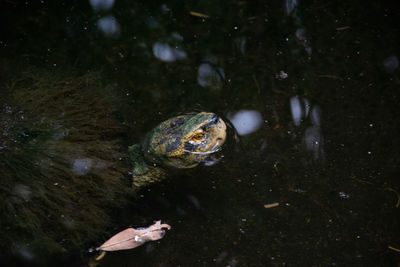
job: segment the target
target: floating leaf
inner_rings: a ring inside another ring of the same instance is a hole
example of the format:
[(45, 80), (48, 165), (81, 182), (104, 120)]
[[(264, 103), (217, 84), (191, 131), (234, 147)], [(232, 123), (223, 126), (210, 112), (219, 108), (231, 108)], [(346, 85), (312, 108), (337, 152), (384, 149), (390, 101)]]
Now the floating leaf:
[(99, 247), (95, 250), (112, 251), (130, 249), (137, 247), (143, 244), (148, 241), (161, 239), (165, 233), (165, 229), (171, 229), (171, 226), (167, 224), (161, 224), (161, 221), (158, 221), (146, 228), (139, 228), (137, 229), (133, 228), (129, 228), (118, 233), (112, 237)]

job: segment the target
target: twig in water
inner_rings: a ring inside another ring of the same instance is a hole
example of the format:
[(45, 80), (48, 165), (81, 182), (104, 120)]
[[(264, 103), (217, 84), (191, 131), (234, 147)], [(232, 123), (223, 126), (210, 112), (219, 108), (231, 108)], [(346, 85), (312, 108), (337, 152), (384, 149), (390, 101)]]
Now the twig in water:
[(342, 26), (344, 27), (339, 27), (335, 29), (338, 31), (346, 30), (350, 28), (350, 26)]
[(209, 18), (209, 16), (205, 14), (193, 11), (190, 11), (190, 15), (201, 18)]
[(256, 78), (254, 74), (253, 73), (252, 77), (254, 81), (259, 94), (261, 93), (261, 89)]
[(391, 246), (388, 246), (388, 249), (395, 251), (400, 253), (400, 249), (395, 248)]
[(342, 78), (338, 77), (338, 76), (326, 74), (321, 74), (323, 75), (316, 75), (316, 77), (323, 78), (327, 78), (339, 80), (342, 80)]
[(264, 208), (272, 208), (280, 206), (279, 205), (278, 201), (277, 203), (276, 201), (275, 203), (267, 204), (264, 205)]
[(397, 191), (393, 189), (388, 187), (389, 188), (385, 188), (386, 190), (391, 191), (395, 193), (398, 199), (396, 204), (395, 207), (398, 208), (400, 207), (400, 195)]
[(94, 259), (97, 261), (98, 261), (102, 259), (103, 259), (106, 254), (106, 251), (102, 251), (100, 255)]

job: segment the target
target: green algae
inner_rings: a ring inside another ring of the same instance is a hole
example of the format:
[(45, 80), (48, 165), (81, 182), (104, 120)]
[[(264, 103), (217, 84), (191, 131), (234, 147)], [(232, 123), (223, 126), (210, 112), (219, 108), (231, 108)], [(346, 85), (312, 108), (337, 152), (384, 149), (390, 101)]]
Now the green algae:
[[(124, 131), (118, 118), (118, 111), (115, 104), (117, 97), (102, 84), (100, 71), (78, 75), (71, 73), (57, 73), (44, 70), (32, 69), (14, 78), (7, 83), (7, 98), (3, 98), (1, 124), (3, 132), (0, 142), (0, 164), (2, 171), (0, 182), (0, 212), (2, 213), (0, 243), (8, 245), (2, 249), (18, 255), (26, 251), (31, 252), (39, 261), (59, 258), (71, 252), (79, 253), (84, 247), (98, 239), (113, 220), (110, 216), (110, 212), (127, 204), (128, 188), (125, 181), (130, 166), (126, 150), (119, 140)], [(44, 258), (37, 255), (49, 255)]]

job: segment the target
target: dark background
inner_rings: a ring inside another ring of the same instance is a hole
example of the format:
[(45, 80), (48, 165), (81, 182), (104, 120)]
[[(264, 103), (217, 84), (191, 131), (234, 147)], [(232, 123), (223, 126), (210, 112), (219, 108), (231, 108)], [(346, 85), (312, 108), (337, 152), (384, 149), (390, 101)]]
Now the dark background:
[[(112, 136), (126, 146), (139, 142), (149, 130), (160, 122), (179, 113), (203, 110), (215, 112), (227, 120), (241, 110), (256, 110), (262, 118), (262, 124), (251, 134), (234, 137), (233, 129), (223, 152), (224, 158), (216, 165), (175, 173), (164, 183), (146, 189), (128, 205), (113, 211), (118, 218), (105, 226), (104, 234), (92, 237), (79, 236), (82, 247), (64, 251), (62, 258), (46, 258), (46, 253), (37, 256), (34, 249), (19, 250), (20, 240), (14, 240), (1, 256), (13, 263), (17, 259), (26, 264), (53, 264), (78, 265), (87, 263), (91, 255), (86, 252), (89, 247), (99, 245), (108, 237), (129, 226), (145, 226), (160, 218), (173, 226), (163, 239), (132, 250), (110, 253), (100, 262), (100, 266), (206, 266), (210, 265), (253, 266), (267, 265), (314, 266), (354, 265), (371, 266), (397, 266), (400, 262), (400, 254), (387, 247), (400, 248), (399, 199), (399, 114), (400, 80), (398, 62), (400, 44), (399, 11), (395, 1), (233, 1), (116, 1), (109, 10), (97, 9), (87, 1), (9, 1), (0, 2), (1, 35), (0, 40), (2, 105), (11, 93), (5, 89), (15, 77), (28, 70), (38, 69), (50, 76), (68, 72), (78, 77), (91, 72), (100, 72), (103, 86), (119, 98), (112, 108), (118, 110), (118, 120), (124, 129)], [(156, 57), (154, 50), (155, 43), (169, 44), (171, 54), (186, 55), (166, 63)], [(116, 33), (105, 34), (99, 27), (99, 20), (111, 15), (118, 24)], [(198, 72), (202, 64), (207, 64), (206, 86), (201, 84)], [(297, 123), (291, 112), (296, 106), (302, 110), (301, 122)], [(267, 209), (263, 205), (279, 201), (279, 207)], [(190, 15), (191, 10), (205, 14), (208, 18)], [(280, 76), (281, 70), (289, 76)]]

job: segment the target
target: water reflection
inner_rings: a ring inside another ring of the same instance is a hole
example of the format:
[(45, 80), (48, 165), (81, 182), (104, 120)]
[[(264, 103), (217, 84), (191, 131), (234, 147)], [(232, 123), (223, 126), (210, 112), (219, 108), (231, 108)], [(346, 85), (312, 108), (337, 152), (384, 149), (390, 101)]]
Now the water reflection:
[(309, 110), (310, 106), (308, 100), (304, 98), (305, 99), (301, 99), (297, 96), (290, 98), (290, 104), (292, 117), (293, 121), (296, 126), (299, 126), (304, 117), (307, 117), (308, 115)]
[(31, 188), (25, 185), (21, 184), (17, 184), (14, 188), (14, 194), (16, 195), (25, 201), (29, 201), (30, 200), (32, 196), (32, 192)]
[(308, 41), (306, 37), (306, 30), (303, 28), (299, 28), (298, 30), (297, 28), (295, 35), (297, 39), (304, 48), (308, 55), (311, 55), (312, 53), (312, 48), (308, 45)]
[(385, 69), (388, 73), (392, 73), (397, 69), (399, 65), (399, 61), (397, 57), (393, 55), (386, 58), (383, 63)]
[(83, 159), (78, 159), (74, 160), (72, 168), (73, 172), (78, 175), (84, 175), (90, 172), (90, 171), (92, 167), (92, 160), (88, 158), (81, 158)]
[(285, 0), (285, 4), (286, 12), (287, 15), (291, 15), (295, 10), (298, 4), (298, 1), (296, 0)]
[(175, 32), (171, 34), (171, 38), (177, 41), (183, 41), (183, 36), (178, 33)]
[(311, 108), (309, 100), (305, 98), (300, 98), (299, 96), (295, 96), (290, 99), (290, 104), (292, 117), (294, 125), (298, 127), (307, 119), (309, 119), (308, 126), (304, 132), (303, 139), (305, 146), (307, 150), (313, 152), (313, 158), (316, 159), (323, 157), (323, 137), (321, 133), (321, 120), (320, 109), (317, 105)]
[(216, 67), (214, 67), (209, 64), (205, 63), (200, 65), (198, 70), (197, 81), (200, 86), (204, 87), (208, 87), (212, 89), (219, 89), (222, 87), (223, 81), (225, 78), (225, 74), (222, 68)]
[(233, 115), (228, 114), (228, 118), (232, 123), (236, 130), (239, 135), (246, 135), (252, 133), (256, 131), (261, 127), (263, 120), (260, 112), (255, 110), (241, 110), (239, 111)]
[(217, 264), (221, 264), (226, 258), (228, 256), (228, 252), (224, 251), (220, 253), (217, 258), (216, 261)]
[(97, 21), (97, 25), (98, 29), (106, 36), (109, 37), (118, 37), (120, 32), (120, 28), (119, 24), (116, 19), (112, 16), (107, 16), (102, 18)]
[(322, 146), (323, 142), (323, 138), (321, 134), (321, 130), (320, 127), (316, 126), (310, 126), (305, 130), (304, 137), (304, 141), (308, 150), (313, 152), (313, 156), (315, 160), (316, 159), (320, 158), (323, 154)]
[(55, 126), (55, 130), (56, 129), (53, 135), (53, 139), (58, 140), (59, 140), (69, 135), (69, 129), (64, 128), (61, 124), (59, 124)]
[(162, 4), (161, 7), (161, 9), (164, 14), (169, 12), (172, 10), (170, 9), (169, 8), (166, 4)]
[(320, 112), (320, 108), (318, 106), (314, 106), (311, 111), (311, 114), (310, 115), (312, 123), (317, 126), (320, 126), (321, 124), (320, 119), (321, 121)]
[(158, 21), (153, 16), (149, 16), (148, 18), (147, 16), (146, 22), (147, 26), (151, 29), (155, 29), (160, 27), (160, 25)]
[(76, 227), (76, 223), (74, 219), (67, 215), (62, 214), (60, 217), (61, 217), (62, 221), (66, 227), (70, 229), (74, 229)]
[(211, 155), (206, 158), (202, 161), (202, 164), (206, 166), (212, 166), (216, 164), (223, 158), (223, 154), (218, 154), (220, 155)]
[[(156, 42), (153, 46), (153, 53), (155, 57), (162, 61), (167, 62), (173, 62), (173, 61), (185, 59), (187, 55), (185, 51), (177, 46), (173, 48), (169, 44), (161, 42)], [(179, 35), (174, 35), (177, 36)]]
[(234, 41), (235, 46), (237, 51), (241, 53), (243, 55), (245, 54), (247, 42), (246, 41), (246, 37), (242, 36), (243, 37), (236, 38)]
[(29, 244), (18, 244), (20, 245), (15, 245), (14, 251), (15, 249), (16, 254), (19, 254), (21, 258), (25, 260), (27, 262), (31, 262), (35, 257), (34, 252), (33, 254), (31, 247), (30, 249)]
[(306, 30), (303, 25), (301, 18), (299, 17), (298, 6), (298, 0), (285, 0), (285, 4), (286, 12), (287, 16), (291, 16), (293, 18), (296, 25), (300, 27), (295, 31), (295, 36), (297, 40), (304, 48), (307, 54), (310, 55), (312, 54), (312, 48), (309, 46), (308, 41), (306, 35)]
[(96, 11), (102, 10), (106, 11), (112, 8), (115, 2), (115, 0), (89, 0), (89, 2), (95, 12)]
[(200, 209), (201, 208), (200, 201), (195, 196), (191, 195), (187, 195), (187, 197), (190, 202), (196, 209)]

